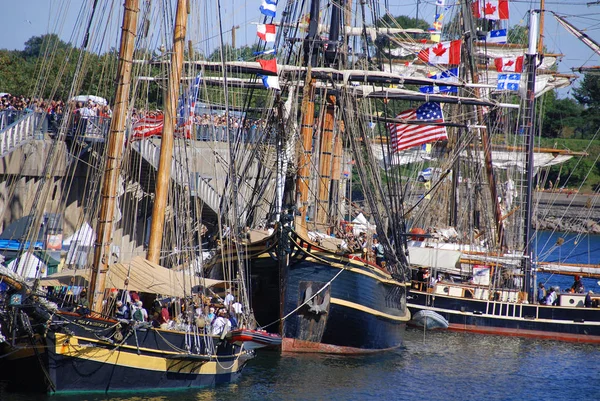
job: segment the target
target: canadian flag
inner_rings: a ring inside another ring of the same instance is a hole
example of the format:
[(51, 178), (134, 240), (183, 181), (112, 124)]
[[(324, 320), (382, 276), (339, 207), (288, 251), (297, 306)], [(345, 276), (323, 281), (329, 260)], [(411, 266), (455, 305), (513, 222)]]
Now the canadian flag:
[(277, 74), (277, 63), (276, 59), (266, 60), (260, 59), (256, 60), (258, 61), (260, 65), (263, 70), (271, 72)]
[(523, 71), (523, 66), (524, 56), (519, 56), (517, 57), (513, 57), (495, 58), (494, 61), (496, 68), (498, 72), (515, 72), (519, 73)]
[(419, 51), (418, 58), (431, 64), (460, 64), (461, 44), (461, 40), (453, 40), (455, 41), (441, 42), (432, 47)]
[(267, 42), (274, 42), (276, 37), (276, 26), (273, 24), (258, 24), (257, 27), (257, 36), (261, 39)]
[(476, 0), (472, 5), (473, 9), (473, 13), (476, 18), (481, 18), (491, 20), (509, 20), (509, 9), (508, 0)]

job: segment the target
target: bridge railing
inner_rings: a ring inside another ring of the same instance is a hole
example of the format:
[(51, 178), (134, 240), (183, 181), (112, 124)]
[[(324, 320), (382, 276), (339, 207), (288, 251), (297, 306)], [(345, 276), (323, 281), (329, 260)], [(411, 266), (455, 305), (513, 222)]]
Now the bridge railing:
[(0, 117), (2, 129), (0, 129), (0, 155), (4, 156), (18, 146), (27, 141), (34, 139), (35, 135), (36, 125), (40, 118), (34, 113), (29, 112), (3, 111)]

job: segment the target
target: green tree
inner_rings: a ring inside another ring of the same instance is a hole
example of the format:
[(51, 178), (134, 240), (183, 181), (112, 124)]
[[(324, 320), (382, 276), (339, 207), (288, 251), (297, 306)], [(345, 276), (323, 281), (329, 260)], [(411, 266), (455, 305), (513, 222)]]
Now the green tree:
[(545, 95), (544, 100), (542, 127), (542, 136), (549, 138), (563, 138), (574, 137), (581, 123), (581, 114), (583, 110), (581, 106), (572, 98), (557, 98), (556, 91), (551, 91)]
[(573, 91), (574, 97), (581, 106), (585, 107), (581, 114), (581, 120), (578, 128), (582, 138), (592, 138), (600, 128), (600, 76), (596, 75), (587, 74), (581, 82), (580, 86)]

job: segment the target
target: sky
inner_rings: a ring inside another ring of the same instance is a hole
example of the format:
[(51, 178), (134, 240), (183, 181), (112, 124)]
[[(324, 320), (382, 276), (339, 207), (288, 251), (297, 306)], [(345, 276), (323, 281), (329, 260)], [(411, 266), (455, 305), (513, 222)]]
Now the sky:
[[(22, 50), (26, 41), (33, 36), (56, 32), (65, 42), (76, 37), (75, 43), (80, 43), (81, 31), (73, 31), (80, 17), (81, 4), (86, 4), (90, 8), (94, 0), (36, 0), (8, 1), (4, 0), (0, 17), (0, 25), (6, 34), (0, 36), (0, 49)], [(546, 47), (550, 52), (564, 54), (558, 65), (559, 72), (572, 73), (571, 68), (600, 65), (600, 57), (556, 23), (555, 19), (550, 13), (546, 13), (544, 34)], [(261, 19), (258, 10), (261, 0), (221, 0), (223, 27), (241, 26), (236, 33), (237, 45), (254, 43), (256, 30), (255, 25)], [(586, 5), (594, 0), (573, 0), (569, 1), (547, 0), (546, 9), (568, 17), (569, 21), (586, 32), (593, 39), (600, 43), (600, 4)], [(432, 22), (435, 11), (434, 0), (380, 0), (382, 11), (388, 3), (391, 15), (407, 15), (415, 17), (418, 6), (419, 17)], [(530, 8), (537, 7), (537, 3), (523, 0), (511, 0), (510, 5), (510, 25), (526, 24), (527, 13)], [(217, 30), (216, 17), (209, 21), (196, 21), (188, 31), (191, 35), (194, 31), (201, 37), (206, 37)], [(196, 7), (206, 7), (206, 15), (215, 15), (207, 7), (214, 7), (216, 0), (191, 0)], [(217, 44), (216, 37), (195, 45), (201, 50), (208, 51)], [(230, 42), (230, 28), (225, 39)], [(562, 90), (562, 95), (568, 95), (569, 90)], [(452, 0), (446, 0), (446, 5), (451, 4)], [(116, 36), (111, 43), (117, 43)], [(115, 4), (121, 4), (123, 0), (119, 0)], [(280, 0), (279, 4), (284, 4), (285, 0)], [(108, 4), (107, 0), (98, 2)]]

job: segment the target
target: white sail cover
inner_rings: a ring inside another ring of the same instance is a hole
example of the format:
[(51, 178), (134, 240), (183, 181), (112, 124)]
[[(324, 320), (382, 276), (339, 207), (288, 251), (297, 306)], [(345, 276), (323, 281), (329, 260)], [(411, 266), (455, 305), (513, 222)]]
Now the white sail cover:
[(460, 259), (462, 253), (460, 251), (436, 248), (408, 246), (408, 251), (409, 254), (408, 259), (410, 264), (416, 266), (421, 266), (431, 268), (444, 269), (446, 270), (455, 268)]
[[(505, 169), (515, 167), (523, 171), (525, 170), (525, 157), (524, 153), (504, 151), (492, 151), (492, 163), (495, 169)], [(534, 169), (542, 168), (564, 163), (573, 157), (572, 155), (565, 155), (542, 152), (534, 152)], [(483, 151), (478, 152), (478, 159), (480, 163), (484, 164), (485, 159)], [(460, 155), (467, 158), (467, 153), (466, 151)]]
[[(371, 147), (375, 159), (379, 162), (382, 167), (393, 165), (404, 165), (412, 163), (420, 162), (424, 160), (431, 160), (430, 154), (424, 150), (420, 146), (403, 151), (395, 153), (390, 161), (387, 150), (379, 144), (372, 144)], [(524, 171), (525, 167), (525, 156), (523, 152), (509, 151), (492, 151), (492, 163), (494, 168), (500, 169), (517, 168)], [(537, 169), (564, 163), (573, 157), (572, 155), (567, 155), (555, 153), (541, 152), (534, 152), (534, 168)], [(483, 164), (485, 159), (483, 152), (476, 152), (478, 161)], [(461, 157), (467, 157), (467, 151), (461, 152)]]

